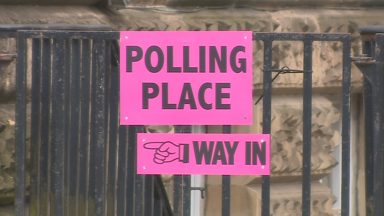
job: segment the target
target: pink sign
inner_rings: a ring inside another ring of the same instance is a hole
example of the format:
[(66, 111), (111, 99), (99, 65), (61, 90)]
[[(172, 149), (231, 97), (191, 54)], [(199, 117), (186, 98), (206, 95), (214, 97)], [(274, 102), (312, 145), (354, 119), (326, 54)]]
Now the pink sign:
[(137, 151), (138, 155), (137, 162), (137, 174), (191, 174), (214, 175), (270, 175), (270, 134), (176, 134), (154, 133), (139, 133), (137, 139)]
[(229, 124), (234, 125), (252, 125), (252, 111), (252, 32), (248, 31), (128, 31), (120, 33), (120, 125), (150, 124), (207, 125)]

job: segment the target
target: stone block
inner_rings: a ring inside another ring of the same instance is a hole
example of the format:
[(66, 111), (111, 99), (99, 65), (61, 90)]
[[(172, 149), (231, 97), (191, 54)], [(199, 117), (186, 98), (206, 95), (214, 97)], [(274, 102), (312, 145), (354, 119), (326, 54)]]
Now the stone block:
[(39, 4), (40, 5), (93, 5), (102, 2), (102, 0), (2, 0), (1, 4), (7, 4), (18, 5), (22, 4), (27, 5)]
[(173, 7), (219, 7), (223, 8), (236, 7), (267, 7), (265, 6), (272, 7), (281, 6), (279, 7), (288, 6), (316, 6), (320, 7), (331, 6), (337, 6), (341, 5), (345, 6), (368, 5), (382, 5), (382, 1), (378, 0), (328, 0), (323, 1), (303, 0), (292, 1), (290, 0), (134, 0), (126, 2), (126, 5), (130, 6), (135, 5), (159, 5), (163, 6), (165, 5)]
[[(302, 201), (302, 187), (301, 182), (291, 182), (293, 183), (275, 184), (271, 184), (270, 216), (294, 216), (301, 215)], [(311, 184), (311, 216), (334, 216), (338, 215), (337, 211), (333, 209), (333, 204), (335, 199), (328, 187), (320, 183), (312, 181)], [(262, 198), (261, 195), (261, 185), (253, 185), (248, 187), (248, 193), (250, 202), (253, 203), (252, 210), (252, 216), (260, 215)]]
[[(272, 99), (271, 122), (271, 133), (272, 137), (271, 156), (271, 164), (272, 178), (276, 181), (282, 182), (287, 180), (298, 179), (301, 177), (302, 163), (302, 158), (303, 154), (302, 149), (303, 145), (302, 134), (303, 123), (302, 108), (302, 99), (301, 95), (291, 94), (282, 94), (280, 95), (273, 95)], [(340, 127), (341, 123), (341, 108), (340, 104), (341, 90), (339, 93), (329, 94), (314, 95), (312, 103), (312, 140), (311, 138), (312, 148), (311, 167), (314, 178), (320, 178), (328, 175), (333, 167), (338, 163), (334, 157), (333, 152), (336, 147), (341, 144), (341, 131)], [(232, 132), (237, 133), (262, 133), (262, 104), (257, 104), (254, 109), (254, 124), (251, 126), (233, 126)], [(247, 180), (243, 179), (239, 181), (251, 181), (260, 182), (260, 178), (249, 179)]]
[[(294, 216), (301, 215), (302, 201), (302, 186), (301, 182), (287, 182), (283, 183), (271, 183), (270, 199), (270, 215), (275, 216)], [(252, 216), (257, 216), (261, 215), (262, 194), (261, 184), (253, 184), (239, 185), (231, 185), (231, 215)], [(328, 187), (314, 180), (311, 184), (311, 215), (316, 216), (337, 216), (337, 210), (333, 209), (333, 204), (336, 200)], [(217, 182), (211, 185), (209, 183), (207, 193), (205, 215), (216, 216), (221, 215), (221, 199), (222, 195), (221, 190), (221, 186)], [(217, 181), (222, 179), (220, 178), (214, 178)], [(208, 177), (209, 180), (212, 177)]]
[(14, 178), (15, 174), (15, 138), (14, 129), (15, 131), (14, 106), (12, 105), (0, 105), (0, 205), (7, 205), (13, 203), (13, 199), (15, 180)]

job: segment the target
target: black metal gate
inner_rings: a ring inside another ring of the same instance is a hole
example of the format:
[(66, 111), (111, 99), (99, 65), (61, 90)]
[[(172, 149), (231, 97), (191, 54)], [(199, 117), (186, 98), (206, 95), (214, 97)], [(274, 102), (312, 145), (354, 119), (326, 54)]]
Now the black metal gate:
[[(142, 126), (119, 126), (118, 119), (119, 74), (118, 69), (118, 32), (108, 31), (19, 31), (17, 35), (17, 78), (16, 153), (17, 161), (16, 196), (16, 216), (24, 216), (27, 211), (26, 204), (29, 203), (29, 215), (97, 215), (136, 215), (190, 215), (190, 200), (191, 184), (190, 176), (174, 176), (174, 190), (173, 209), (171, 209), (160, 176), (140, 176), (135, 174), (135, 133), (144, 131)], [(302, 215), (310, 215), (311, 197), (311, 135), (312, 93), (312, 63), (313, 41), (337, 41), (343, 44), (343, 64), (341, 73), (343, 77), (342, 100), (342, 216), (349, 216), (350, 173), (350, 106), (351, 36), (346, 34), (286, 33), (260, 33), (254, 32), (254, 39), (262, 42), (264, 46), (263, 91), (263, 133), (271, 133), (271, 107), (273, 74), (296, 72), (303, 72), (303, 158)], [(301, 41), (304, 46), (304, 68), (299, 70), (277, 69), (272, 67), (272, 45), (275, 41)], [(222, 176), (222, 216), (229, 216), (231, 199), (231, 176)], [(270, 216), (270, 176), (262, 176), (262, 216)], [(191, 133), (191, 126), (176, 126), (176, 133)], [(26, 90), (29, 77), (31, 81), (31, 108), (27, 106), (29, 94)], [(26, 146), (31, 147), (30, 163), (26, 165)], [(31, 169), (29, 191), (26, 183), (26, 169)], [(231, 133), (231, 126), (227, 125), (222, 128), (222, 133)], [(31, 113), (31, 120), (27, 119), (27, 112)], [(27, 133), (31, 133), (30, 140), (26, 140)]]
[(369, 26), (364, 28), (360, 29), (363, 45), (363, 51), (364, 57), (356, 58), (355, 63), (361, 70), (364, 76), (364, 88), (363, 88), (365, 128), (365, 183), (366, 209), (366, 215), (373, 215), (378, 216), (384, 214), (384, 208), (383, 204), (384, 196), (384, 169), (383, 171), (384, 163), (384, 116), (383, 112), (384, 108), (384, 53), (384, 26)]

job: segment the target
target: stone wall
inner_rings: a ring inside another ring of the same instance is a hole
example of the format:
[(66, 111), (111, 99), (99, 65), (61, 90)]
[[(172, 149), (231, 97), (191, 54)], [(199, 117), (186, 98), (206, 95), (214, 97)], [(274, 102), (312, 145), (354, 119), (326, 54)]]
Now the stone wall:
[(302, 6), (321, 7), (336, 6), (342, 8), (350, 7), (351, 6), (360, 7), (365, 6), (369, 7), (383, 5), (383, 2), (379, 0), (326, 0), (322, 1), (304, 0), (299, 0), (295, 1), (289, 0), (112, 0), (112, 3), (116, 5), (135, 6), (159, 6), (182, 7), (217, 7), (221, 8), (234, 7), (243, 7), (267, 8), (270, 10), (275, 10), (277, 6), (280, 7), (290, 6), (291, 7), (304, 7)]
[[(299, 8), (283, 8), (233, 7), (261, 1), (229, 1), (225, 2), (232, 7), (210, 9), (197, 7), (174, 8), (166, 7), (144, 7), (109, 11), (91, 7), (53, 6), (0, 6), (0, 23), (5, 24), (21, 23), (46, 24), (109, 24), (117, 29), (142, 30), (248, 30), (266, 32), (294, 32), (351, 33), (353, 38), (353, 56), (359, 55), (361, 49), (358, 28), (362, 26), (379, 24), (384, 17), (383, 8), (357, 8), (351, 9), (340, 7), (331, 9)], [(339, 43), (314, 43), (314, 68), (313, 79), (314, 91), (312, 137), (313, 148), (312, 167), (313, 178), (312, 183), (312, 205), (313, 215), (338, 215), (333, 205), (337, 198), (331, 188), (330, 173), (339, 162), (333, 152), (340, 144), (340, 119), (341, 47)], [(272, 115), (272, 166), (271, 211), (272, 215), (300, 215), (301, 199), (302, 140), (301, 135), (302, 122), (301, 117), (301, 85), (302, 75), (285, 74), (280, 76), (273, 84), (274, 92)], [(14, 83), (15, 59), (0, 63), (0, 205), (7, 205), (11, 203), (14, 184), (14, 103), (15, 87)], [(260, 214), (261, 197), (260, 178), (252, 176), (232, 177), (232, 215), (253, 216)], [(287, 66), (293, 69), (302, 69), (302, 43), (275, 43), (273, 49), (274, 54), (273, 65), (276, 69)], [(212, 216), (219, 215), (221, 182), (218, 176), (207, 177), (206, 215)], [(261, 94), (262, 76), (262, 47), (260, 43), (255, 42), (254, 57), (254, 73), (255, 99)], [(256, 105), (254, 109), (255, 118), (253, 127), (235, 127), (234, 132), (261, 132), (261, 105)], [(130, 5), (162, 5), (180, 3), (187, 5), (189, 1), (129, 1)], [(15, 43), (10, 39), (0, 41), (0, 53), (15, 53)], [(358, 94), (361, 90), (361, 76), (357, 68), (353, 66), (353, 90)], [(364, 215), (364, 206), (358, 206), (353, 213)], [(361, 198), (361, 184), (354, 193), (354, 199)], [(381, 1), (358, 1), (352, 0), (348, 3), (358, 2), (380, 4)], [(355, 150), (361, 152), (361, 144), (355, 143)], [(328, 2), (340, 3), (345, 1), (328, 0)], [(206, 3), (218, 4), (218, 1), (211, 0)], [(359, 153), (355, 160), (363, 161)], [(0, 216), (4, 216), (6, 211), (0, 210)], [(278, 4), (289, 1), (272, 1)], [(362, 178), (363, 173), (352, 178)], [(96, 0), (86, 0), (85, 2), (96, 2)], [(353, 124), (360, 123), (358, 118)], [(158, 130), (157, 127), (148, 130)]]
[(13, 5), (29, 5), (33, 6), (34, 5), (94, 5), (102, 2), (106, 2), (108, 1), (100, 0), (2, 0), (1, 3), (2, 4)]
[(15, 151), (14, 144), (15, 139), (14, 130), (15, 121), (14, 116), (14, 105), (0, 105), (0, 112), (1, 113), (0, 120), (0, 203), (5, 204), (11, 204), (13, 201), (13, 194), (14, 180), (15, 168), (14, 155)]

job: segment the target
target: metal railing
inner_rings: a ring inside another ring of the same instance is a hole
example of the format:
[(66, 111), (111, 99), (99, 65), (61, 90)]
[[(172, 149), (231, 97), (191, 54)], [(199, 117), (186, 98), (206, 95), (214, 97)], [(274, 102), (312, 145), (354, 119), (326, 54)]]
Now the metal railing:
[[(17, 34), (17, 66), (16, 151), (17, 174), (16, 179), (16, 216), (29, 215), (77, 215), (81, 216), (92, 215), (173, 215), (160, 176), (141, 176), (136, 174), (135, 167), (136, 149), (135, 145), (136, 134), (144, 129), (140, 126), (121, 127), (118, 122), (119, 74), (116, 53), (116, 43), (120, 33), (112, 31), (82, 31), (64, 30), (26, 31), (20, 30)], [(26, 175), (28, 169), (30, 173), (30, 184), (26, 185)], [(28, 160), (26, 148), (30, 146), (30, 159)], [(31, 83), (30, 99), (27, 83)], [(26, 106), (30, 101), (32, 106)], [(30, 115), (30, 120), (26, 117)]]
[[(131, 126), (127, 127), (118, 125), (118, 64), (116, 60), (116, 42), (119, 32), (77, 31), (53, 31), (19, 31), (17, 35), (18, 46), (17, 65), (17, 87), (16, 146), (17, 165), (16, 200), (17, 216), (22, 216), (26, 213), (25, 156), (27, 126), (31, 131), (31, 156), (30, 215), (173, 215), (159, 176), (138, 176), (135, 171), (136, 133), (145, 131), (142, 126)], [(342, 183), (341, 211), (343, 216), (349, 216), (350, 184), (350, 118), (351, 38), (349, 34), (285, 33), (262, 33), (254, 32), (253, 39), (264, 44), (263, 87), (263, 133), (271, 133), (272, 74), (279, 71), (272, 67), (272, 46), (275, 41), (298, 41), (303, 43), (304, 65), (302, 70), (303, 76), (303, 152), (302, 215), (311, 215), (311, 144), (312, 86), (312, 63), (313, 41), (336, 41), (342, 43), (342, 88), (341, 92), (342, 110)], [(190, 176), (174, 176), (173, 214), (190, 216), (190, 203), (191, 181)], [(222, 216), (229, 216), (231, 211), (231, 176), (222, 176)], [(262, 216), (270, 216), (270, 176), (262, 176)], [(31, 122), (27, 121), (27, 103), (26, 82), (29, 65), (32, 69)], [(191, 126), (176, 126), (176, 133), (191, 133)], [(231, 133), (231, 126), (227, 125), (222, 128), (222, 133)], [(30, 46), (32, 54), (27, 54)]]
[[(272, 88), (272, 73), (274, 69), (272, 67), (272, 46), (274, 41), (301, 41), (303, 44), (303, 51), (304, 55), (303, 64), (303, 130), (303, 156), (302, 187), (302, 215), (311, 215), (311, 132), (312, 106), (312, 73), (313, 69), (312, 61), (313, 43), (317, 41), (337, 41), (342, 43), (342, 77), (342, 98), (339, 99), (342, 101), (342, 153), (341, 206), (341, 214), (344, 216), (349, 216), (350, 188), (350, 107), (351, 63), (351, 36), (348, 34), (330, 34), (308, 33), (254, 33), (254, 40), (258, 40), (263, 42), (264, 46), (263, 89), (263, 133), (271, 133), (271, 110)], [(270, 176), (263, 176), (262, 183), (262, 216), (270, 215), (270, 208), (269, 204), (270, 198)]]

